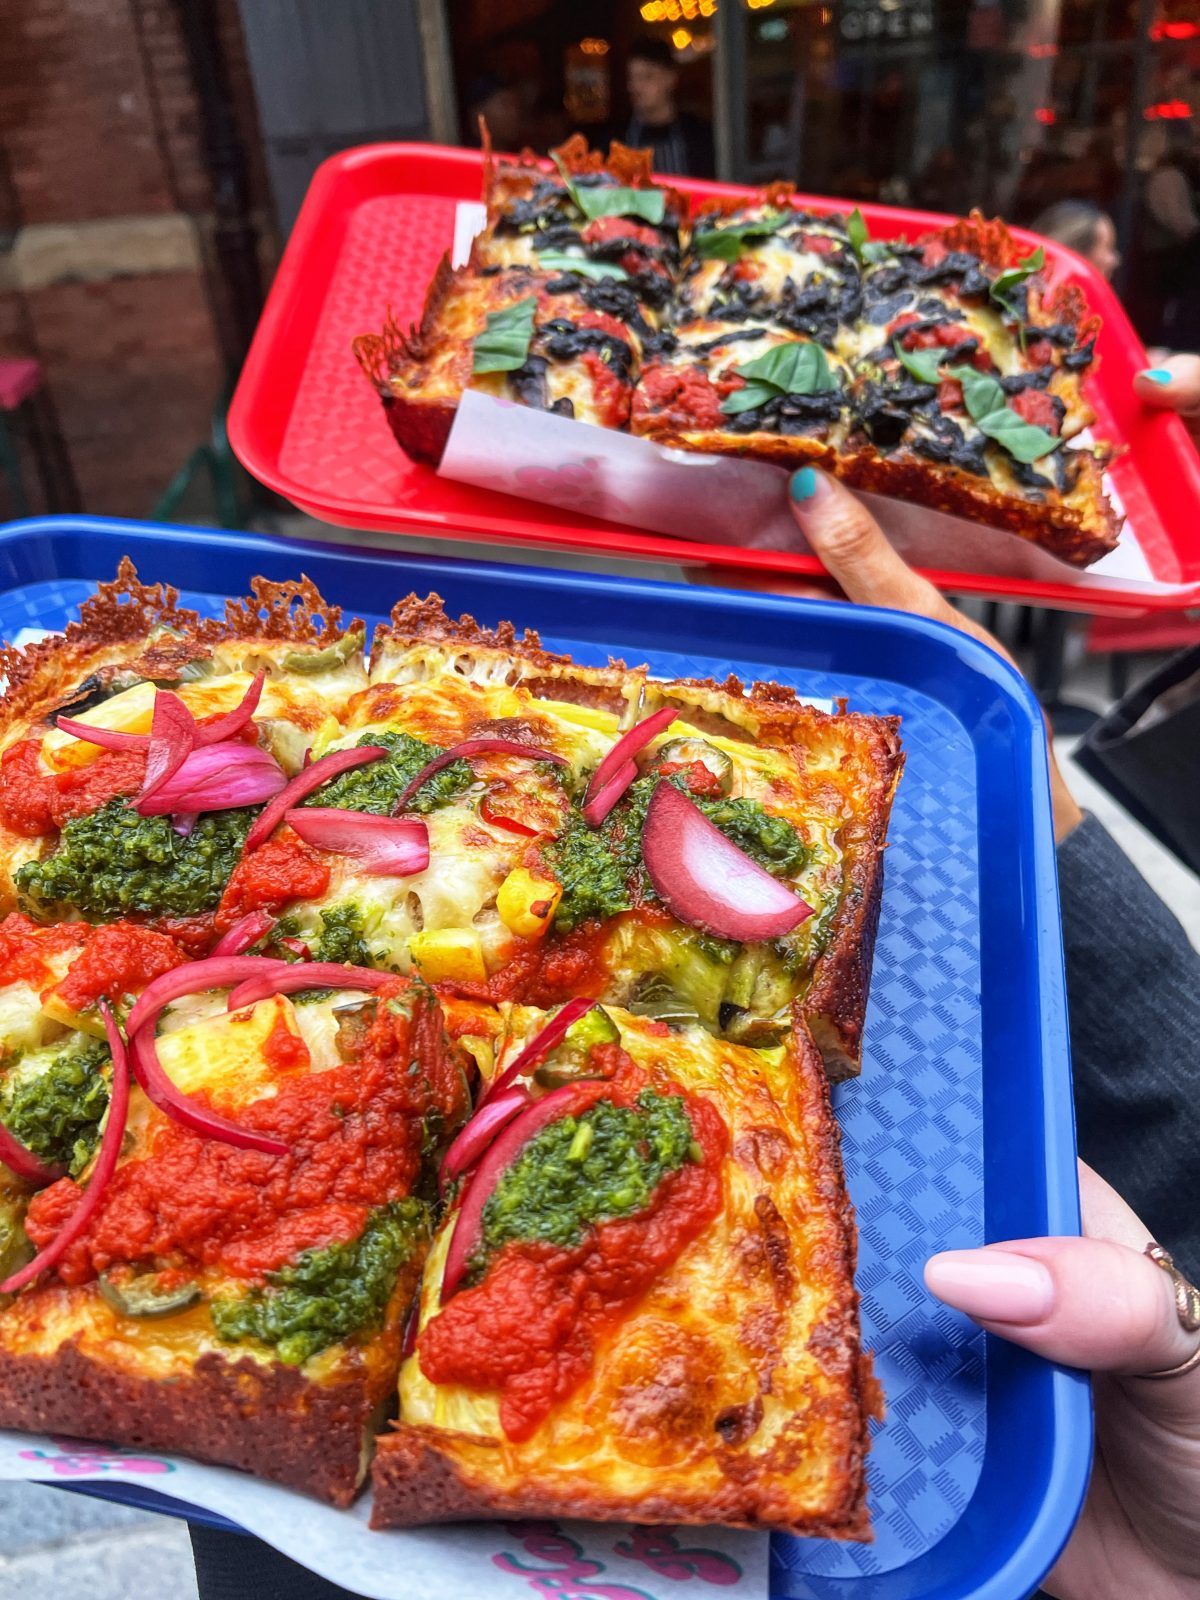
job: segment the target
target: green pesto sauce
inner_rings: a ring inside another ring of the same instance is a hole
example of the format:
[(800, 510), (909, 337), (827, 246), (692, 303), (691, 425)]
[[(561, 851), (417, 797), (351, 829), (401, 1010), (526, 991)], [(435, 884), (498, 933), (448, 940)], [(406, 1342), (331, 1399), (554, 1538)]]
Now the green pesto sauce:
[(564, 1116), (538, 1132), (502, 1176), (483, 1209), (481, 1246), (470, 1266), (477, 1276), (493, 1253), (510, 1241), (545, 1241), (566, 1249), (578, 1243), (589, 1226), (646, 1209), (660, 1181), (694, 1155), (692, 1126), (681, 1096), (659, 1094), (647, 1089), (640, 1094), (635, 1107), (618, 1107), (604, 1099), (578, 1117)]
[[(547, 864), (564, 887), (555, 918), (556, 929), (566, 931), (591, 918), (606, 919), (630, 908), (634, 902), (656, 899), (641, 861), (641, 836), (650, 799), (661, 778), (652, 772), (635, 781), (599, 829), (589, 828), (577, 806), (571, 808), (564, 831), (544, 852)], [(703, 814), (742, 850), (766, 870), (779, 877), (792, 877), (808, 863), (810, 852), (788, 819), (768, 813), (758, 801), (748, 798), (707, 799), (689, 795)], [(688, 794), (682, 774), (674, 774), (666, 780)]]
[(374, 964), (373, 954), (365, 940), (365, 923), (361, 912), (355, 904), (349, 902), (320, 913), (320, 931), (310, 946), (314, 961), (369, 966)]
[(256, 813), (253, 807), (203, 813), (186, 839), (173, 831), (169, 817), (141, 817), (118, 797), (88, 815), (67, 821), (53, 855), (20, 867), (13, 877), (19, 890), (37, 905), (72, 905), (91, 922), (111, 921), (135, 912), (157, 915), (190, 916), (216, 909)]
[(243, 1297), (215, 1299), (209, 1307), (218, 1336), (229, 1343), (250, 1339), (274, 1348), (280, 1362), (298, 1367), (316, 1353), (355, 1334), (372, 1331), (381, 1324), (400, 1269), (428, 1234), (428, 1209), (420, 1200), (404, 1199), (373, 1212), (362, 1234), (354, 1241), (304, 1252), (290, 1265), (267, 1275), (268, 1289), (253, 1289)]
[[(338, 775), (317, 789), (303, 804), (314, 806), (348, 809), (378, 815), (391, 815), (403, 790), (429, 761), (443, 753), (441, 747), (423, 742), (402, 730), (363, 734), (357, 746), (385, 746), (392, 754)], [(432, 775), (405, 805), (406, 812), (425, 814), (449, 803), (475, 780), (472, 770), (465, 760), (456, 760)]]
[(21, 1079), (18, 1071), (10, 1074), (0, 1094), (0, 1118), (11, 1134), (45, 1164), (66, 1166), (72, 1177), (78, 1176), (90, 1161), (99, 1141), (99, 1125), (109, 1102), (109, 1086), (102, 1070), (111, 1060), (107, 1047), (97, 1041), (76, 1051), (57, 1056), (45, 1071)]

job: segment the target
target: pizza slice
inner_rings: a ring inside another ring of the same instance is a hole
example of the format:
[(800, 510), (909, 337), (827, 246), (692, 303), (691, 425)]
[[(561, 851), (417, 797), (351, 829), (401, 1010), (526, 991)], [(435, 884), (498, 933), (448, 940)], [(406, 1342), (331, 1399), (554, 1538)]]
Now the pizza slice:
[(380, 395), (396, 440), (414, 460), (440, 462), (460, 398), (466, 387), (602, 427), (628, 429), (632, 397), (644, 354), (658, 346), (663, 311), (674, 287), (686, 201), (675, 191), (650, 183), (648, 154), (613, 145), (607, 164), (578, 136), (556, 151), (552, 168), (534, 158), (497, 165), (488, 154), (485, 185), (488, 224), (473, 246), (469, 264), (455, 271), (444, 257), (429, 289), (420, 326), (406, 332), (391, 318), (381, 334), (363, 335), (353, 343), (357, 359)]
[[(96, 1152), (32, 1194), (11, 1183), (0, 1199), (8, 1294), (0, 1295), (0, 1426), (101, 1438), (235, 1466), (339, 1504), (349, 1503), (365, 1472), (371, 1438), (393, 1397), (402, 1323), (417, 1283), (429, 1233), (430, 1163), (468, 1108), (464, 1060), (445, 1037), (438, 1005), (428, 988), (391, 976), (373, 988), (281, 992), (277, 963), (246, 958), (195, 962), (150, 985), (127, 1017), (135, 1087), (119, 1033), (100, 1081), (112, 1087)], [(240, 972), (257, 997), (228, 996), (228, 985)], [(48, 1109), (61, 1084), (41, 1090)]]
[(677, 332), (698, 321), (754, 328), (774, 328), (816, 339), (831, 349), (839, 327), (854, 325), (861, 307), (860, 268), (842, 216), (811, 213), (794, 207), (790, 185), (777, 183), (753, 198), (704, 202), (694, 220), (672, 316), (672, 327)]
[[(258, 579), (253, 596), (229, 603), (221, 620), (205, 620), (179, 605), (177, 593), (161, 585), (143, 585), (127, 560), (113, 583), (103, 585), (64, 634), (0, 656), (8, 684), (0, 733), (0, 909), (20, 908), (39, 922), (78, 919), (101, 924), (125, 919), (155, 926), (196, 953), (207, 949), (215, 937), (213, 917), (260, 803), (299, 770), (311, 745), (340, 727), (339, 712), (365, 680), (362, 623), (344, 623), (307, 580), (279, 585)], [(152, 735), (165, 762), (163, 787), (143, 799)], [(166, 701), (167, 721), (155, 732), (156, 712)], [(159, 801), (184, 796), (171, 810)]]
[(685, 263), (672, 345), (644, 366), (632, 409), (631, 430), (665, 444), (796, 465), (814, 461), (851, 484), (1011, 530), (1075, 565), (1087, 565), (1115, 546), (1120, 523), (1102, 490), (1104, 450), (1067, 446), (1094, 418), (1082, 395), (1082, 376), (1092, 361), (1096, 328), (1077, 289), (1046, 290), (1036, 254), (1024, 259), (1002, 223), (956, 222), (917, 243), (867, 240), (863, 225), (797, 211), (780, 185), (753, 203), (700, 216)]
[(396, 439), (412, 458), (436, 465), (443, 453), (461, 396), (467, 387), (529, 407), (611, 428), (626, 428), (643, 344), (635, 323), (644, 321), (633, 299), (613, 292), (624, 287), (604, 280), (591, 286), (573, 272), (548, 274), (526, 266), (453, 271), (446, 260), (433, 282), (419, 329), (405, 333), (391, 320), (382, 333), (355, 340), (355, 355), (378, 390)]
[[(283, 936), (298, 940), (316, 956), (418, 973), (431, 982), (456, 984), (461, 992), (494, 999), (532, 984), (545, 963), (543, 943), (559, 898), (558, 884), (529, 872), (526, 862), (532, 840), (562, 831), (570, 800), (638, 714), (646, 671), (617, 662), (590, 668), (543, 649), (536, 634), (517, 636), (510, 625), (484, 630), (470, 618), (450, 619), (435, 595), (421, 601), (414, 595), (399, 603), (372, 643), (370, 682), (347, 705), (346, 726), (328, 747), (317, 747), (314, 773), (351, 750), (383, 750), (383, 757), (332, 776), (289, 813), (268, 847), (287, 878), (289, 858), (319, 858), (328, 880), (318, 893), (275, 901), (268, 879), (264, 898), (255, 896), (257, 850), (234, 875), (225, 907), (231, 917), (266, 906), (278, 915)], [(427, 860), (419, 870), (391, 877), (355, 851), (354, 822), (397, 813), (417, 820), (427, 840)], [(318, 818), (339, 815), (349, 823), (342, 849), (307, 846), (301, 837)]]
[[(879, 1409), (877, 1390), (859, 1343), (853, 1225), (820, 1055), (800, 1023), (777, 1048), (756, 1051), (607, 1007), (593, 1009), (552, 1045), (544, 1017), (515, 1008), (493, 1091), (446, 1159), (461, 1187), (429, 1253), (411, 1351), (400, 1374), (401, 1421), (377, 1444), (373, 1526), (388, 1527), (488, 1516), (581, 1516), (595, 1520), (731, 1524), (848, 1539), (868, 1538), (864, 1475), (868, 1417)], [(512, 1077), (518, 1051), (537, 1054), (535, 1078)]]
[[(802, 1000), (833, 1077), (857, 1072), (890, 806), (901, 765), (896, 719), (823, 713), (770, 686), (646, 680), (644, 669), (586, 668), (542, 650), (538, 637), (447, 618), (437, 599), (408, 598), (375, 638), (369, 687), (352, 699), (339, 747), (385, 748), (387, 756), (330, 779), (291, 814), (271, 846), (282, 862), (321, 817), (400, 812), (421, 818), (428, 841), (427, 864), (399, 880), (373, 870), (355, 853), (353, 815), (342, 850), (317, 851), (329, 881), (319, 894), (270, 904), (285, 934), (321, 957), (413, 971), (463, 997), (546, 1005), (585, 994), (660, 1017), (685, 1018), (745, 1043), (775, 1043), (790, 1024), (791, 1001)], [(796, 908), (787, 928), (766, 935), (666, 901), (647, 866), (643, 840), (651, 803), (664, 784), (718, 836), (717, 847)], [(608, 805), (596, 797), (607, 766), (625, 780)], [(229, 915), (255, 908), (240, 897)]]

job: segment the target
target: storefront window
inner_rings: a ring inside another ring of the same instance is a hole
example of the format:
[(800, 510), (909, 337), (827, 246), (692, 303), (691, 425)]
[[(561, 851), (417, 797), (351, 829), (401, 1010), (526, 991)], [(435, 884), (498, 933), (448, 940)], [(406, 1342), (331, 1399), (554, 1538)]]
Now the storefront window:
[[(651, 36), (676, 68), (675, 111), (689, 129), (684, 171), (712, 176), (710, 128), (716, 123), (719, 175), (749, 183), (788, 178), (805, 192), (962, 214), (974, 208), (1026, 225), (1049, 220), (1077, 249), (1093, 238), (1100, 270), (1119, 271), (1118, 283), (1144, 339), (1181, 348), (1200, 348), (1200, 0), (447, 0), (464, 140), (475, 142), (481, 112), (499, 146), (545, 148), (579, 127), (594, 140), (643, 136), (629, 93), (630, 53)], [(661, 139), (660, 152), (684, 148)]]
[[(1150, 6), (1140, 0), (746, 0), (739, 9), (744, 59), (744, 179), (789, 178), (807, 192), (959, 213), (975, 208), (1029, 225), (1063, 201), (1082, 202), (1109, 217), (1127, 261), (1121, 282), (1141, 333), (1149, 340), (1196, 348), (1200, 307), (1200, 7), (1192, 0)], [(1102, 258), (1115, 267), (1115, 249)]]

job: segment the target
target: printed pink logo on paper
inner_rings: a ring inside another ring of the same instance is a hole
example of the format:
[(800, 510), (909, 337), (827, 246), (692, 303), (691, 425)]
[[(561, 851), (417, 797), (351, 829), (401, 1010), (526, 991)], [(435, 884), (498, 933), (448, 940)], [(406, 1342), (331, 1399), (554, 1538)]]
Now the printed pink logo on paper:
[(86, 1441), (55, 1437), (53, 1441), (55, 1450), (30, 1449), (18, 1452), (20, 1459), (45, 1463), (56, 1476), (78, 1476), (105, 1473), (114, 1469), (145, 1475), (169, 1474), (175, 1470), (174, 1464), (158, 1458), (137, 1456), (120, 1450), (100, 1448)]
[(516, 468), (512, 475), (517, 491), (530, 497), (609, 518), (618, 518), (628, 515), (629, 508), (624, 500), (608, 491), (598, 482), (597, 477), (601, 462), (599, 457), (589, 457), (555, 466), (529, 465)]
[(508, 1552), (492, 1556), (492, 1562), (501, 1570), (524, 1578), (535, 1592), (559, 1600), (655, 1600), (646, 1591), (626, 1585), (598, 1581), (606, 1571), (604, 1563), (585, 1556), (582, 1546), (567, 1536), (552, 1522), (507, 1525), (508, 1534), (520, 1541), (525, 1553), (546, 1564), (532, 1567)]
[(627, 1559), (642, 1562), (659, 1575), (677, 1581), (697, 1580), (719, 1586), (737, 1585), (743, 1572), (737, 1563), (720, 1552), (701, 1548), (680, 1547), (671, 1528), (633, 1527), (628, 1540), (614, 1543), (614, 1551)]

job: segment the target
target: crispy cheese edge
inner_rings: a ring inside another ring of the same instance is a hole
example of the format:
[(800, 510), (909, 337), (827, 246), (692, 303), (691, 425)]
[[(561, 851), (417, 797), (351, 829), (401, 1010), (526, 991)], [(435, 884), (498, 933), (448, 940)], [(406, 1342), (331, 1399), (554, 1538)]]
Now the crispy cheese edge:
[(250, 596), (227, 600), (223, 617), (208, 620), (179, 605), (178, 590), (166, 584), (143, 584), (131, 559), (122, 557), (115, 580), (99, 585), (95, 594), (81, 602), (79, 622), (69, 623), (64, 632), (24, 647), (0, 646), (0, 671), (6, 682), (0, 726), (0, 743), (4, 743), (13, 729), (43, 719), (88, 677), (118, 668), (134, 668), (145, 678), (171, 679), (196, 657), (218, 651), (233, 656), (243, 644), (252, 656), (284, 654), (299, 645), (325, 646), (364, 626), (359, 619), (344, 619), (342, 609), (326, 602), (308, 577), (280, 582), (253, 577)]

